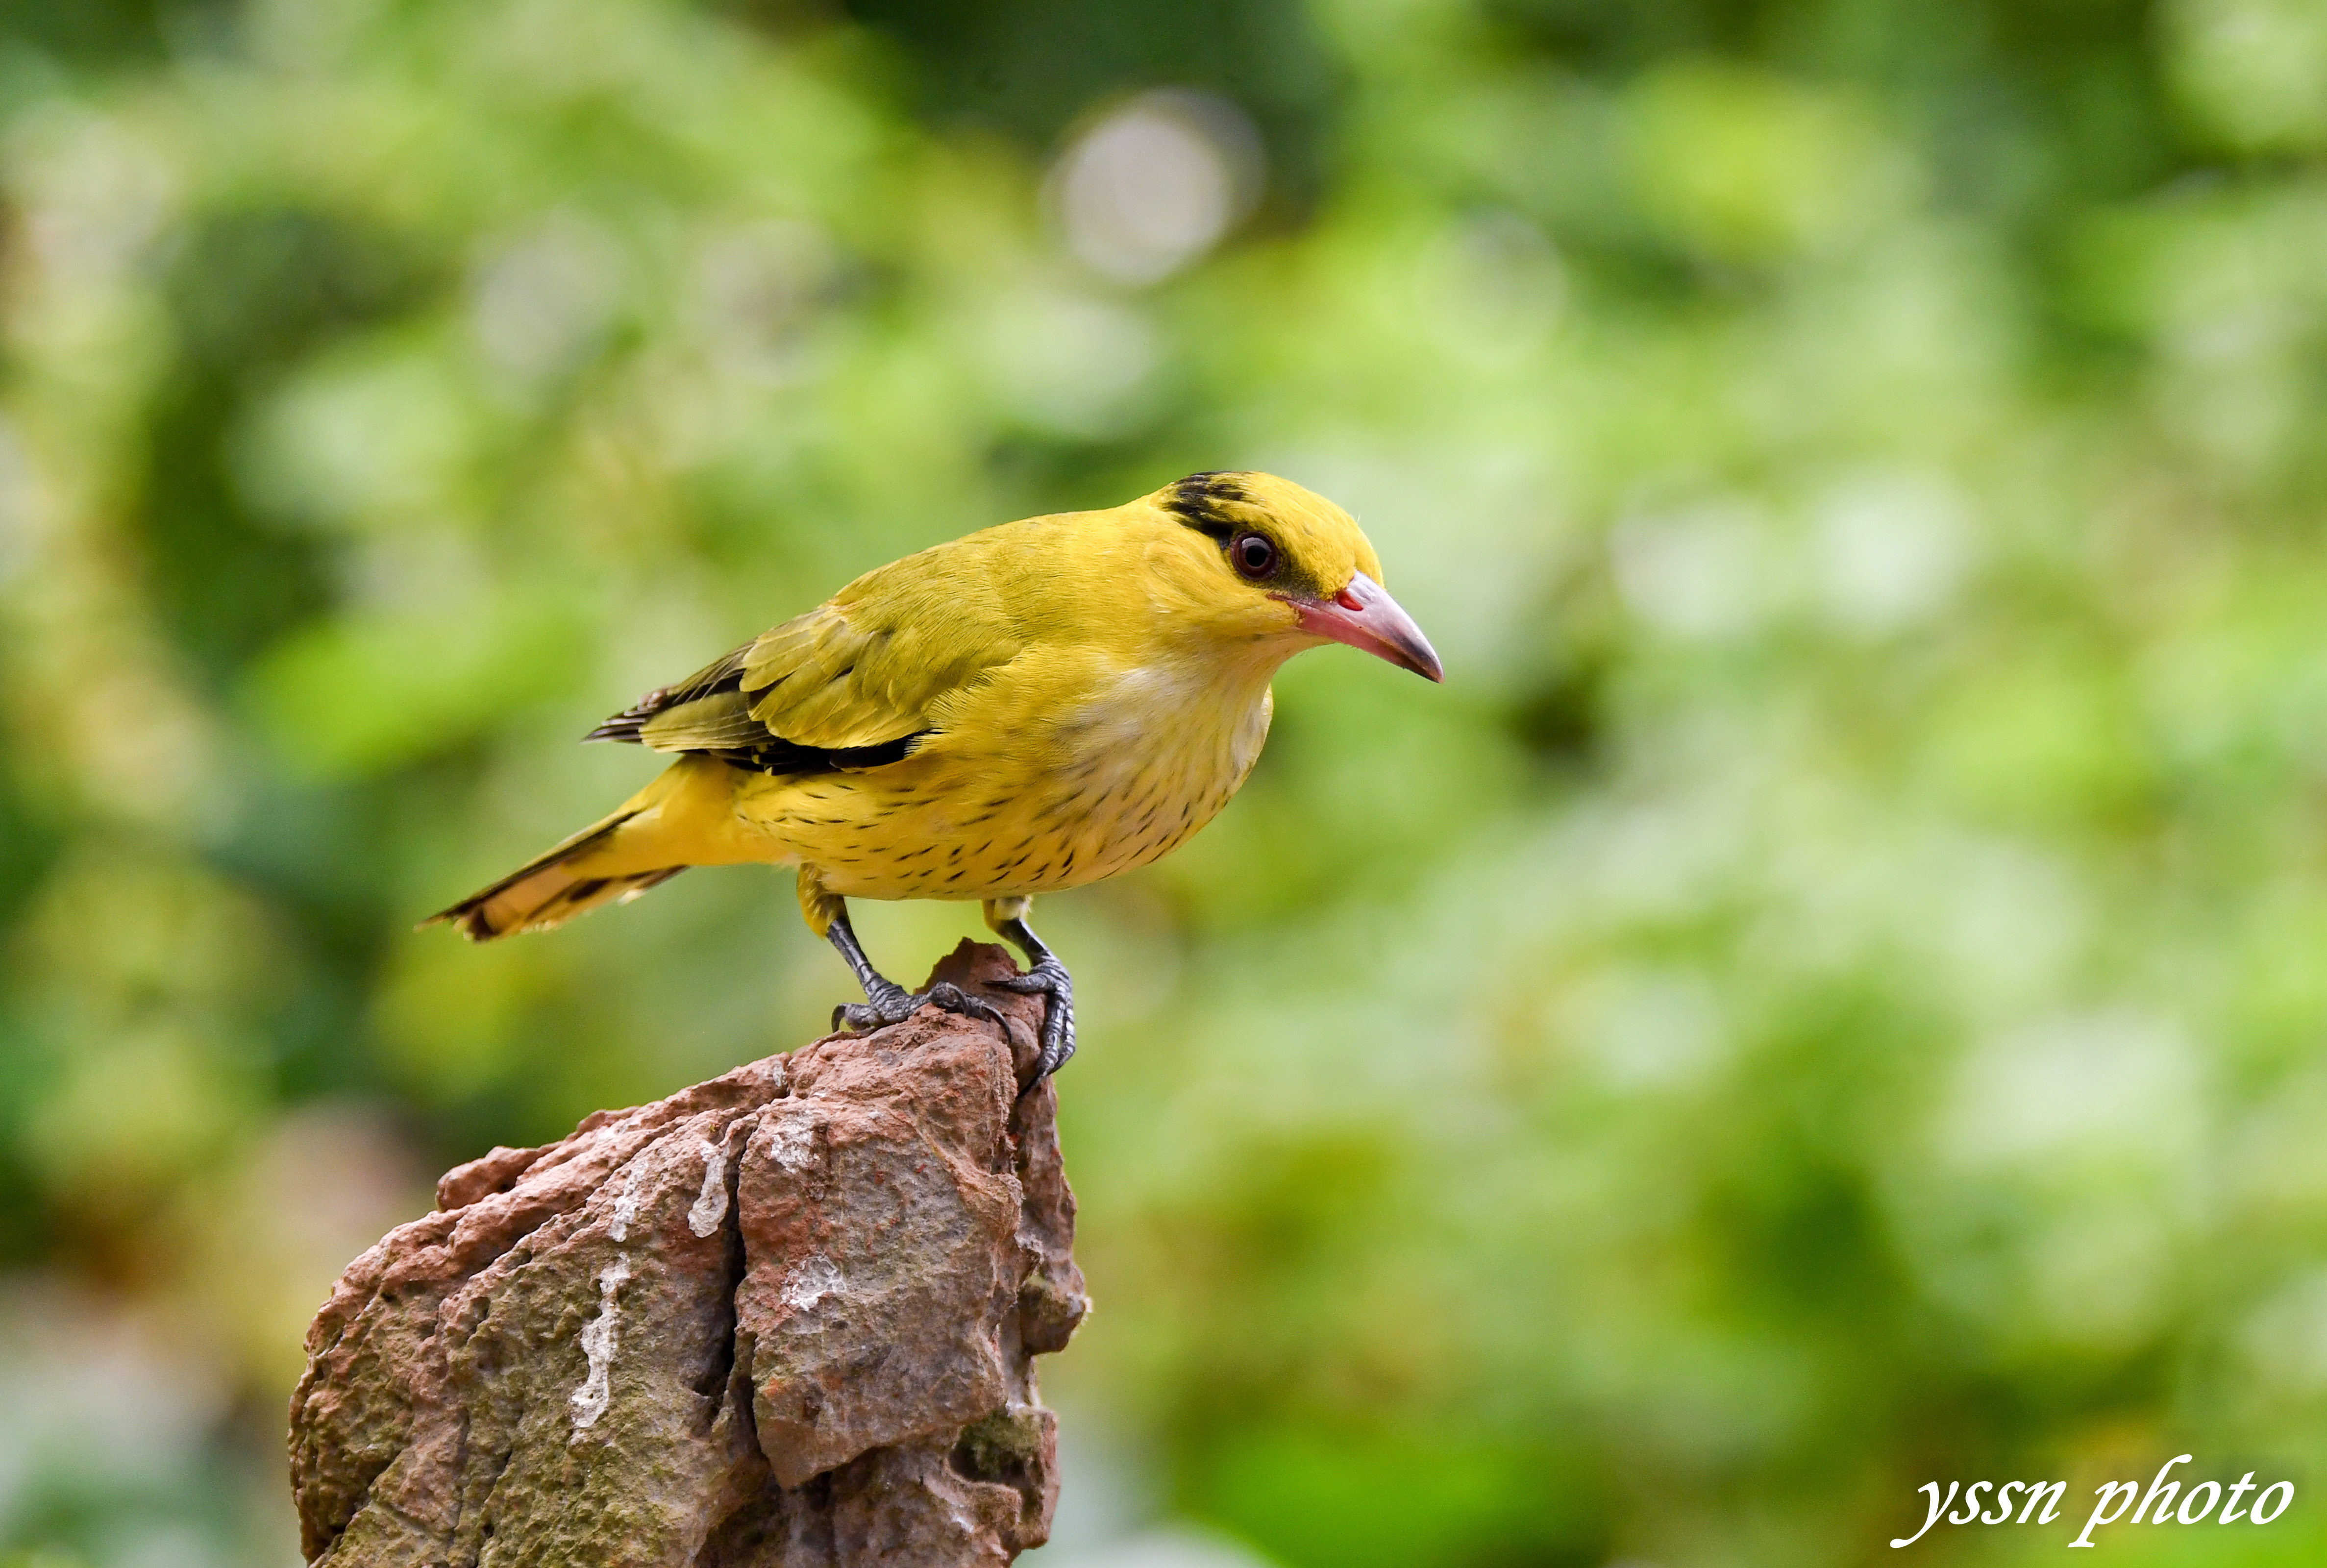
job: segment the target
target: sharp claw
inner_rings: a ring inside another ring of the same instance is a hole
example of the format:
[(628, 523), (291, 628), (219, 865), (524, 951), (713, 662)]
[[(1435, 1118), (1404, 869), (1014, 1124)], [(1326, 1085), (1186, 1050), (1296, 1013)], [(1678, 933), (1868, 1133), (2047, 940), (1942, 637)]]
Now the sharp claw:
[(950, 982), (940, 982), (925, 994), (925, 999), (949, 1011), (1000, 1025), (1004, 1022), (1002, 1015), (991, 1003), (967, 993)]
[[(950, 982), (939, 982), (917, 995), (883, 982), (882, 995), (869, 995), (863, 1003), (843, 1003), (833, 1010), (833, 1030), (862, 1032), (905, 1021), (925, 1004), (934, 1004), (951, 1013), (993, 1023), (1014, 1045), (1018, 1036), (1016, 1022), (989, 1003)], [(990, 987), (1021, 994), (1040, 994), (1045, 998), (1044, 1015), (1031, 1041), (1038, 1046), (1036, 1081), (1053, 1073), (1075, 1054), (1071, 982), (1062, 966), (1048, 959), (1033, 970), (989, 982)]]
[(934, 1004), (946, 1011), (993, 1023), (1008, 1033), (1008, 1022), (1003, 1014), (989, 1003), (949, 982), (940, 982), (923, 994), (914, 994), (901, 992), (861, 1003), (844, 1003), (834, 1008), (832, 1029), (859, 1032), (901, 1022), (911, 1017), (923, 1004)]
[(861, 1033), (896, 1022), (910, 1015), (911, 1007), (898, 1013), (891, 1004), (869, 1001), (862, 1003), (844, 1003), (836, 1007), (833, 1013), (834, 1031), (845, 1029), (853, 1033)]
[(833, 1028), (836, 1031), (845, 1030), (853, 1033), (859, 1033), (883, 1026), (883, 1021), (876, 1011), (863, 1004), (844, 1004), (835, 1009)]

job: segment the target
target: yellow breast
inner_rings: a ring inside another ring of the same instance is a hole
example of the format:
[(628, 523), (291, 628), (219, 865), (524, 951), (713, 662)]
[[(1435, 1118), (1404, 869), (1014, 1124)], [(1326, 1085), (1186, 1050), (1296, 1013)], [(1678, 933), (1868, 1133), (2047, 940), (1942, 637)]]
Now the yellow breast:
[(745, 785), (735, 802), (739, 817), (791, 858), (815, 869), (828, 890), (846, 897), (967, 900), (1026, 895), (1078, 886), (1141, 866), (1167, 853), (1212, 819), (1249, 772), (1266, 738), (1272, 705), (1266, 670), (1210, 667), (1168, 657), (1123, 668), (1104, 658), (1051, 649), (1023, 658), (968, 691), (925, 748), (902, 762), (874, 770), (794, 779), (763, 777)]

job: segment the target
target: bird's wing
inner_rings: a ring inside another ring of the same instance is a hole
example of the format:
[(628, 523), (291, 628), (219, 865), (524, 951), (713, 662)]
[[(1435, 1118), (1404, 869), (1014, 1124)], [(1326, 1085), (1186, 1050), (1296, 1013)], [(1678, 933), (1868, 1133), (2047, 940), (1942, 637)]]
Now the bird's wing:
[(1014, 657), (1025, 645), (978, 555), (959, 549), (961, 542), (903, 559), (860, 579), (827, 603), (777, 627), (681, 682), (650, 695), (599, 727), (591, 738), (635, 740), (659, 751), (760, 752), (774, 748), (780, 763), (799, 752), (843, 753), (832, 765), (868, 765), (902, 757), (902, 743), (930, 729), (930, 709), (941, 696)]
[[(648, 744), (660, 750), (712, 749), (727, 742), (726, 725), (713, 723), (736, 705), (730, 700), (736, 692), (743, 660), (752, 645), (745, 644), (679, 682), (648, 692), (632, 706), (606, 719), (584, 738), (587, 741), (609, 740)], [(758, 739), (766, 739), (764, 728), (753, 724)], [(739, 728), (736, 739), (752, 738)]]

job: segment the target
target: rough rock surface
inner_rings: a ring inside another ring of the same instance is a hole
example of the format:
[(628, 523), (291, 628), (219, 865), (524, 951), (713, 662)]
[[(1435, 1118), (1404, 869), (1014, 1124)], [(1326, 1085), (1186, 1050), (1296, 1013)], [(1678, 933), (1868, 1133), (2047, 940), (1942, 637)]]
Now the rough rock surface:
[(931, 1009), (868, 1037), (833, 1036), (630, 1111), (596, 1113), (559, 1144), (496, 1151), (444, 1176), (435, 1212), (390, 1234), (349, 1267), (307, 1334), (308, 1367), (291, 1407), (290, 1467), (307, 1558), (334, 1567), (556, 1564), (734, 1568), (1002, 1563), (1045, 1540), (1057, 1494), (1054, 1419), (1036, 1397), (1032, 1357), (1062, 1349), (1086, 1308), (1048, 1082), (1023, 1095), (1041, 1003), (981, 985), (1015, 970), (1001, 947), (964, 943), (934, 974), (982, 993), (1014, 1021), (1011, 1033)]

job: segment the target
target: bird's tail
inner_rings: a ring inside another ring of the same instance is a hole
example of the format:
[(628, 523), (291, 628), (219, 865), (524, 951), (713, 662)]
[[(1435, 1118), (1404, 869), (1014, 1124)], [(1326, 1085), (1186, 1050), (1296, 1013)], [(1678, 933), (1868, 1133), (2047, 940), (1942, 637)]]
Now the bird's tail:
[(677, 875), (684, 864), (620, 874), (591, 875), (579, 863), (606, 847), (614, 835), (640, 812), (636, 801), (603, 821), (575, 835), (509, 874), (428, 919), (424, 925), (450, 921), (472, 941), (484, 941), (509, 934), (547, 929), (606, 903), (628, 901)]

